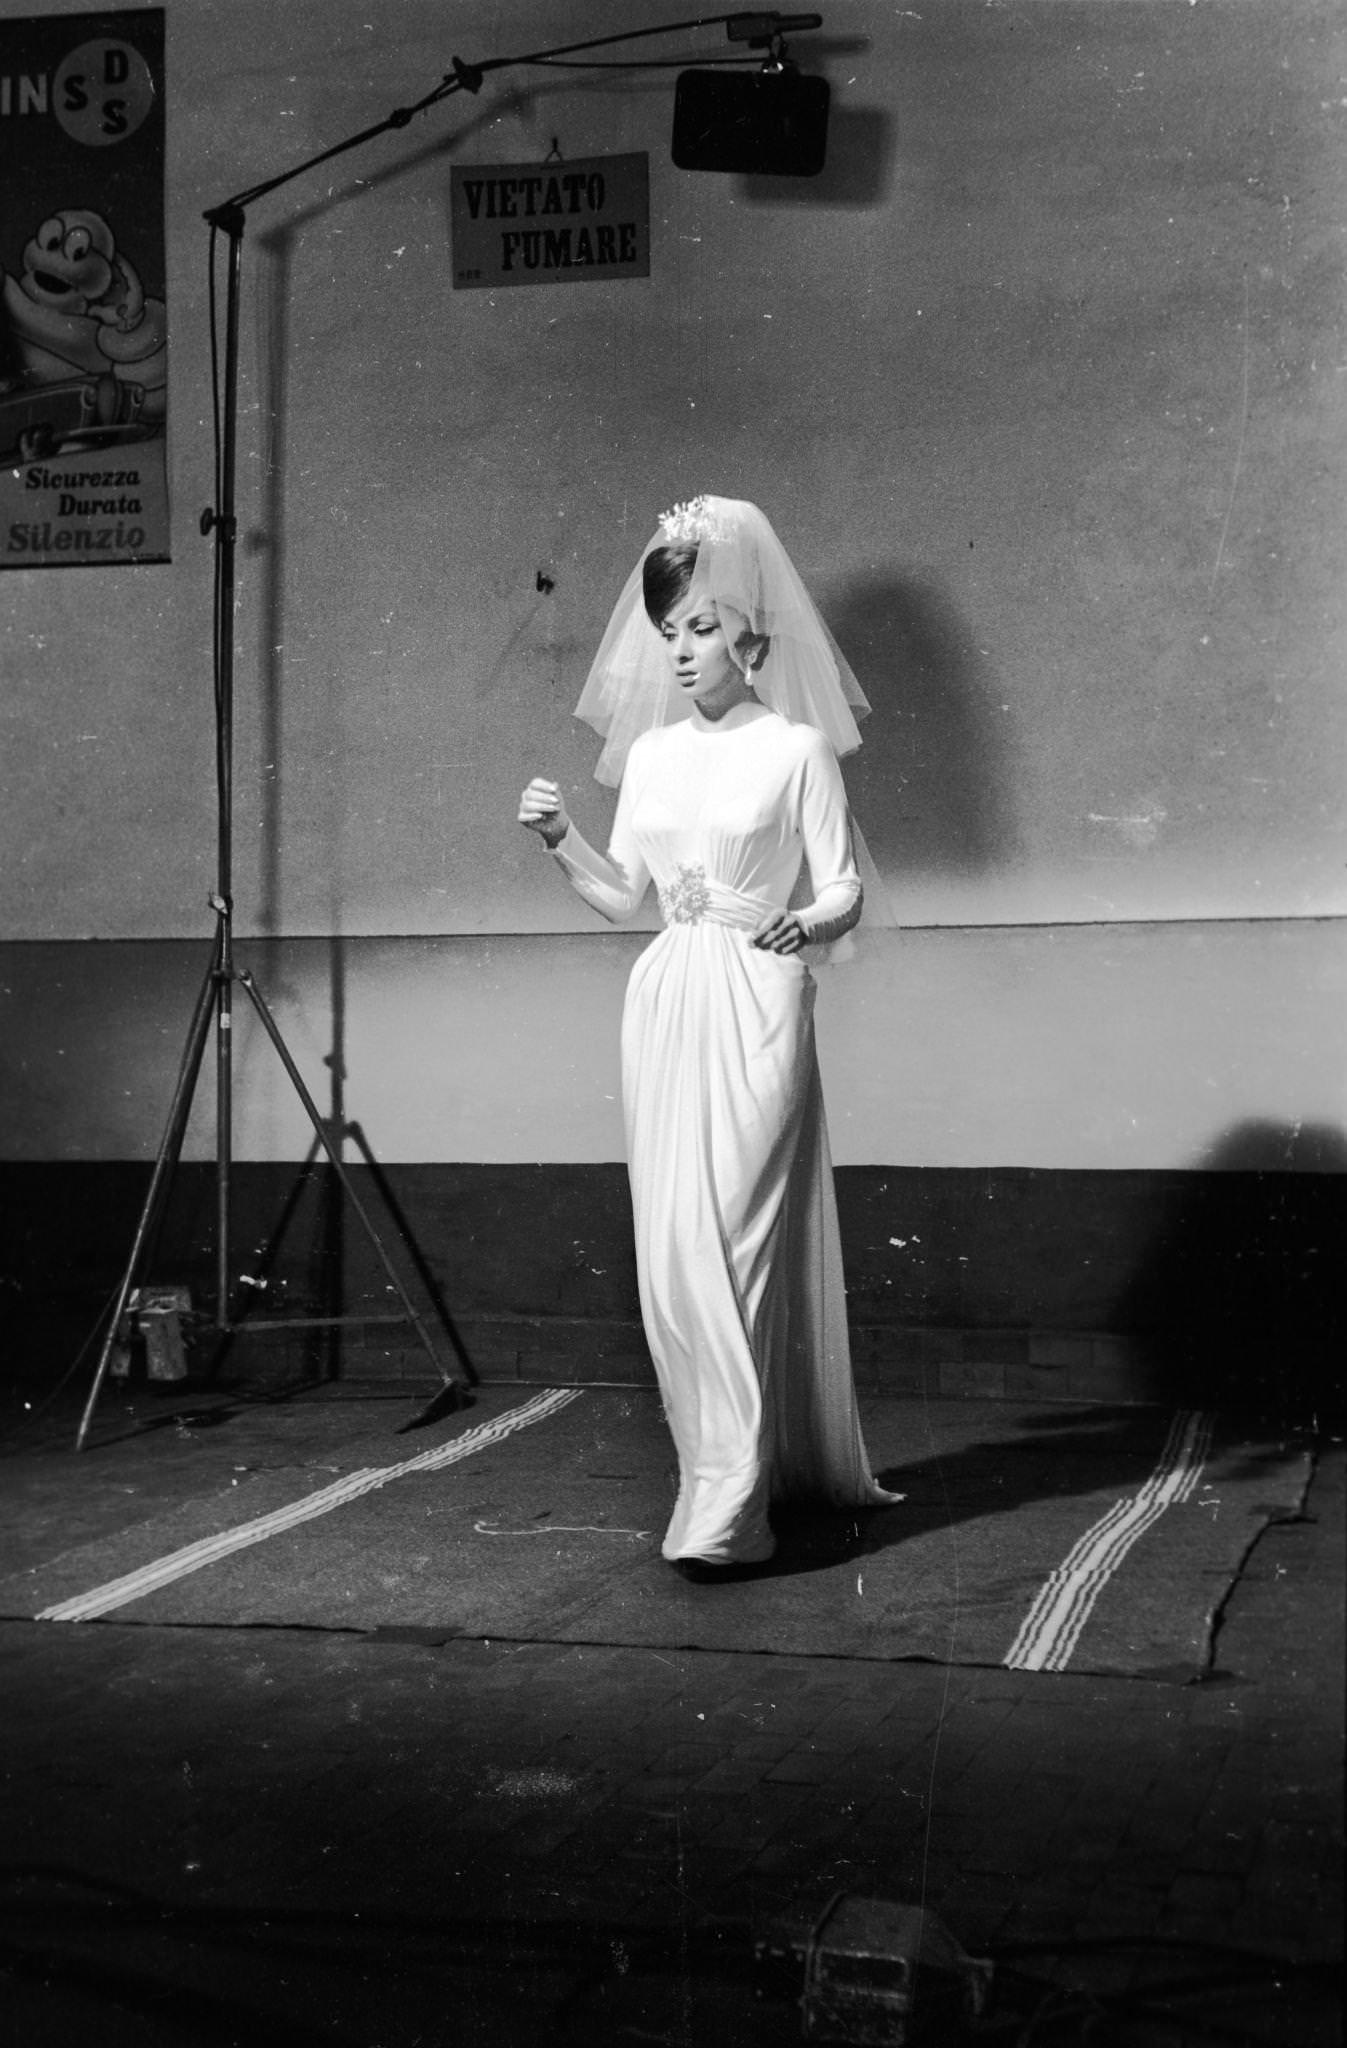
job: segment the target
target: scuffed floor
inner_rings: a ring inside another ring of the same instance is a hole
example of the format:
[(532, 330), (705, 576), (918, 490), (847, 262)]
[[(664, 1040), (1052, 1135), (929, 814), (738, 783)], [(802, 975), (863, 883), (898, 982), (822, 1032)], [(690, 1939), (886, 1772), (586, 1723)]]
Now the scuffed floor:
[[(801, 2038), (791, 1945), (837, 1889), (926, 1905), (969, 1951), (997, 1959), (994, 2006), (976, 2038), (1137, 2044), (1220, 2039), (1310, 2048), (1339, 2039), (1335, 1992), (1319, 1967), (1341, 1951), (1342, 1448), (1322, 1441), (1301, 1518), (1265, 1527), (1221, 1607), (1212, 1668), (1203, 1683), (782, 1649), (495, 1638), (394, 1621), (361, 1630), (106, 1619), (70, 1627), (13, 1618), (0, 1624), (0, 1680), (6, 1705), (3, 1968), (15, 2039), (42, 2048), (323, 2042), (385, 2048), (437, 2043), (775, 2044)], [(394, 1464), (529, 1396), (513, 1388), (425, 1433), (394, 1434), (407, 1405), (321, 1393), (286, 1403), (110, 1404), (95, 1448), (74, 1459), (61, 1416), (11, 1432), (5, 1445), (0, 1530), (10, 1576), (59, 1554), (107, 1544), (255, 1483), (293, 1499), (363, 1464)], [(547, 1471), (542, 1424), (517, 1490), (505, 1447), (454, 1469), (473, 1488), (470, 1524), (523, 1529), (531, 1512), (567, 1505), (536, 1491)], [(815, 1530), (777, 1591), (838, 1565)], [(965, 1403), (966, 1434), (1007, 1441), (1005, 1407)], [(942, 2043), (958, 2040), (934, 1975), (921, 1998)], [(533, 1537), (490, 1574), (535, 1574)], [(680, 1601), (742, 1592), (678, 1585)], [(389, 1530), (403, 1549), (413, 1520), (399, 1511)], [(594, 1470), (618, 1475), (611, 1437)], [(756, 1957), (775, 1938), (786, 1960)]]

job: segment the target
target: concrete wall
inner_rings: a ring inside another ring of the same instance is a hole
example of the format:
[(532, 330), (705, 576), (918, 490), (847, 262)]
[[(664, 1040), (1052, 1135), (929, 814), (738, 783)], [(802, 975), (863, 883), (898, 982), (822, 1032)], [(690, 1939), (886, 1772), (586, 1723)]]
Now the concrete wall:
[[(855, 963), (820, 971), (818, 1030), (834, 1153), (840, 1164), (942, 1168), (1330, 1171), (1347, 1161), (1340, 1039), (1347, 967), (1335, 922), (888, 931), (866, 935)], [(624, 1157), (616, 1041), (624, 982), (642, 937), (559, 935), (290, 941), (241, 945), (318, 1104), (332, 1110), (334, 1066), (345, 1074), (343, 1102), (383, 1161), (602, 1162)], [(152, 1158), (208, 952), (204, 942), (9, 945), (0, 956), (0, 1124), (4, 1155), (17, 1161)], [(300, 1104), (240, 990), (236, 998), (237, 1151), (245, 1159), (302, 1158), (311, 1135)], [(185, 1155), (208, 1159), (215, 1141), (210, 1057)], [(1252, 1156), (1240, 1134), (1264, 1133)]]
[[(601, 935), (512, 817), (523, 776), (550, 765), (598, 837), (609, 800), (589, 779), (597, 744), (569, 715), (613, 594), (663, 505), (706, 487), (752, 496), (770, 510), (875, 701), (866, 744), (847, 775), (902, 933), (876, 933), (825, 988), (820, 1027), (841, 1161), (1163, 1168), (1221, 1163), (1232, 1131), (1340, 1127), (1342, 640), (1342, 18), (1317, 0), (1045, 0), (908, 9), (836, 0), (797, 53), (834, 87), (830, 167), (816, 184), (681, 173), (669, 161), (671, 74), (510, 72), (257, 206), (246, 251), (240, 494), (238, 910), (245, 933), (312, 935), (316, 947), (257, 956), (302, 1062), (320, 1083), (336, 1038), (346, 1045), (350, 1104), (385, 1159), (601, 1160), (619, 1155), (612, 1037), (630, 938)], [(652, 0), (444, 7), (415, 0), (169, 0), (169, 227), (174, 563), (160, 568), (0, 575), (5, 777), (0, 895), (9, 1087), (0, 1147), (16, 1158), (139, 1158), (152, 1150), (190, 1000), (193, 949), (146, 953), (139, 942), (206, 935), (213, 856), (209, 643), (211, 551), (195, 524), (211, 494), (204, 207), (373, 121), (466, 59), (660, 21)], [(565, 156), (641, 149), (651, 157), (652, 277), (644, 281), (456, 294), (450, 287), (449, 166), (545, 157), (555, 140)], [(304, 1132), (266, 1057), (243, 1049), (240, 1149), (261, 1159), (303, 1149)], [(709, 31), (670, 51), (725, 48)]]

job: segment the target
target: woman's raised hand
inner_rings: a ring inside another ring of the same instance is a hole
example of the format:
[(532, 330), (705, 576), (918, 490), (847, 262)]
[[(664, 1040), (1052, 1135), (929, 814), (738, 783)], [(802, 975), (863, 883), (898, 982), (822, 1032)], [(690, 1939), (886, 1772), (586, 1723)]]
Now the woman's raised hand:
[(539, 834), (549, 847), (556, 847), (569, 829), (570, 821), (562, 800), (559, 785), (545, 778), (533, 778), (523, 792), (518, 815), (520, 823)]

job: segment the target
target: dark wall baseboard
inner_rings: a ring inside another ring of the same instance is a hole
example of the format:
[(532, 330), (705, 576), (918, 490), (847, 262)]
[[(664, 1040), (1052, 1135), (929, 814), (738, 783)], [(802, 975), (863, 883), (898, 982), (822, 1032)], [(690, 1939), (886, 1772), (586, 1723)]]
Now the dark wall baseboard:
[[(1343, 1256), (1347, 1178), (1337, 1174), (855, 1168), (838, 1169), (837, 1184), (858, 1378), (898, 1391), (1106, 1400), (1200, 1400), (1272, 1408), (1302, 1418), (1336, 1405), (1347, 1311)], [(352, 1168), (361, 1199), (413, 1291), (453, 1323), (475, 1368), (490, 1378), (644, 1380), (650, 1371), (641, 1338), (624, 1166), (403, 1165), (381, 1168)], [(74, 1162), (0, 1165), (0, 1310), (12, 1336), (96, 1316), (125, 1263), (150, 1174), (145, 1165)], [(272, 1314), (388, 1311), (390, 1291), (373, 1247), (327, 1168), (244, 1162), (233, 1167), (231, 1267), (245, 1299)], [(187, 1284), (205, 1309), (214, 1298), (216, 1176), (209, 1164), (178, 1169), (146, 1280)], [(302, 1363), (348, 1377), (425, 1371), (426, 1359), (409, 1334), (375, 1325), (301, 1340)]]

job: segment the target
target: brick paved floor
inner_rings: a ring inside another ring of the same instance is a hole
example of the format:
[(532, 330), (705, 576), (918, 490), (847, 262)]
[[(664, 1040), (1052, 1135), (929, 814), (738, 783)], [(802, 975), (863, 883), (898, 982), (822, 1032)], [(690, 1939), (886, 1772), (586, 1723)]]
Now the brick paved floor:
[[(776, 1927), (802, 1928), (836, 1889), (928, 1905), (968, 1950), (998, 1957), (997, 1999), (974, 2039), (1157, 2047), (1211, 2041), (1311, 2048), (1339, 2040), (1336, 1998), (1321, 1965), (1341, 1955), (1343, 1451), (1323, 1445), (1304, 1520), (1266, 1533), (1226, 1607), (1213, 1679), (1199, 1686), (896, 1663), (453, 1640), (439, 1645), (310, 1631), (0, 1624), (5, 1739), (1, 1991), (15, 2048), (155, 2048), (321, 2042), (356, 2048), (652, 2042), (725, 2048), (799, 2040), (794, 1967), (756, 1964), (754, 1940)], [(124, 1443), (94, 1468), (49, 1455), (5, 1461), (26, 1512), (10, 1518), (16, 1542), (83, 1541), (132, 1486), (143, 1514), (237, 1451), (171, 1441)], [(1146, 1985), (1202, 1978), (1207, 1986), (1137, 2005)], [(277, 1411), (250, 1426), (300, 1431)], [(913, 2038), (964, 2038), (947, 2021)]]

